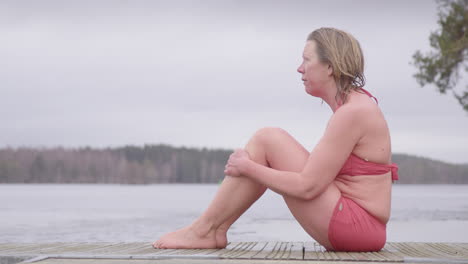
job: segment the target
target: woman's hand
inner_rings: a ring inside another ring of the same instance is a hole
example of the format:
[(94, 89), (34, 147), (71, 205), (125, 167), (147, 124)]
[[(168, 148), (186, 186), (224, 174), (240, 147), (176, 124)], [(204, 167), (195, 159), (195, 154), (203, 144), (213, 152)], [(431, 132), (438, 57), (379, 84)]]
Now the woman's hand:
[(228, 161), (225, 167), (224, 173), (227, 175), (235, 177), (239, 177), (245, 170), (247, 164), (250, 159), (250, 157), (248, 153), (243, 149), (236, 149), (230, 156)]

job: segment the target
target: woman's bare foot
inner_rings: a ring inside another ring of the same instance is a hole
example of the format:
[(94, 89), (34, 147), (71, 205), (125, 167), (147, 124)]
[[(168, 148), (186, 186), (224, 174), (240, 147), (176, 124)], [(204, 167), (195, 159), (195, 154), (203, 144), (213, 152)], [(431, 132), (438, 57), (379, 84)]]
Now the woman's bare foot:
[(215, 232), (217, 244), (217, 248), (225, 248), (227, 245), (227, 229), (219, 228), (215, 230)]
[(207, 231), (201, 231), (201, 229), (197, 230), (193, 224), (188, 226), (167, 234), (163, 235), (160, 239), (153, 243), (153, 248), (166, 249), (191, 249), (214, 248), (225, 248), (227, 244), (226, 232), (221, 230), (216, 229)]

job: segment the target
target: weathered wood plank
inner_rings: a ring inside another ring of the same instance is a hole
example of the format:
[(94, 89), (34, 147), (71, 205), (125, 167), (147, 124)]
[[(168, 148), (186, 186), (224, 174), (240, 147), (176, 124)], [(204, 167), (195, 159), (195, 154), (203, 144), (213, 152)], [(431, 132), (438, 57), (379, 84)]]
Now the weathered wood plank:
[(0, 243), (0, 258), (11, 258), (29, 256), (48, 256), (52, 258), (73, 259), (98, 259), (100, 264), (102, 259), (136, 259), (145, 260), (157, 259), (161, 260), (168, 259), (183, 259), (187, 260), (202, 259), (215, 259), (228, 261), (230, 259), (242, 259), (246, 261), (260, 260), (265, 261), (290, 261), (298, 260), (319, 261), (323, 263), (345, 263), (384, 262), (388, 263), (415, 262), (437, 262), (468, 263), (468, 243), (433, 243), (411, 242), (402, 243), (388, 242), (380, 252), (342, 252), (326, 251), (324, 247), (314, 241), (298, 242), (273, 241), (265, 242), (250, 242), (230, 242), (224, 249), (154, 249), (150, 242), (114, 243), (88, 243), (84, 242), (64, 243)]
[(238, 242), (237, 245), (233, 246), (232, 249), (221, 255), (223, 256), (220, 257), (225, 258), (236, 258), (236, 256), (241, 255), (249, 248), (250, 248), (253, 243), (254, 242)]
[(47, 253), (47, 250), (50, 250), (54, 252), (61, 248), (79, 244), (79, 243), (74, 242), (76, 243), (44, 243), (46, 244), (38, 243), (29, 243), (23, 246), (21, 246), (16, 249), (12, 249), (5, 251), (1, 252), (2, 255), (13, 253), (18, 254), (38, 254)]
[(303, 259), (303, 242), (288, 242), (288, 244), (285, 253), (279, 258), (282, 259)]
[(278, 242), (266, 242), (265, 246), (259, 251), (254, 255), (250, 258), (257, 259), (266, 259), (266, 257), (272, 253), (276, 246)]
[[(267, 242), (253, 242), (253, 244), (245, 253), (235, 256), (238, 258), (244, 259), (248, 259), (255, 258), (256, 255), (264, 249), (267, 244)], [(224, 255), (219, 256), (222, 258), (226, 258), (226, 256)]]

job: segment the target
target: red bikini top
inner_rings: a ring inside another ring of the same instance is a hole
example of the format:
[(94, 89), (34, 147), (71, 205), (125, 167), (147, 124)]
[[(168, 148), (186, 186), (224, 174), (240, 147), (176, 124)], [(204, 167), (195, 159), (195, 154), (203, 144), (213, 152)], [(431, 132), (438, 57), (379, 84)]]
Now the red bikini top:
[[(383, 174), (391, 170), (392, 172), (392, 180), (395, 181), (399, 179), (398, 172), (398, 166), (396, 163), (388, 164), (375, 163), (359, 157), (352, 152), (342, 168), (338, 174), (344, 174), (352, 176), (357, 175), (368, 175)], [(360, 88), (368, 95), (376, 100), (378, 105), (378, 100), (363, 88)]]
[(344, 174), (352, 176), (359, 175), (368, 175), (383, 174), (391, 170), (392, 172), (392, 180), (394, 181), (399, 179), (398, 172), (398, 166), (396, 163), (388, 164), (375, 163), (359, 157), (353, 153), (351, 154), (338, 174)]

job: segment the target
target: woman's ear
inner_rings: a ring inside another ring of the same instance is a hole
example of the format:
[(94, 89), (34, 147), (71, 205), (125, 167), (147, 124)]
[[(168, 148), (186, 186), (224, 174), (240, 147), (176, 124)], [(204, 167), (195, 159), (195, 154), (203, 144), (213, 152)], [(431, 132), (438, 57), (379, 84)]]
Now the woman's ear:
[(333, 75), (333, 69), (332, 65), (328, 64), (327, 72), (329, 76)]

